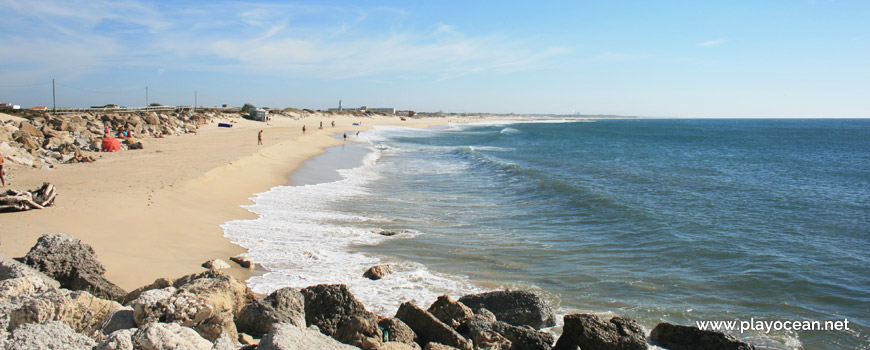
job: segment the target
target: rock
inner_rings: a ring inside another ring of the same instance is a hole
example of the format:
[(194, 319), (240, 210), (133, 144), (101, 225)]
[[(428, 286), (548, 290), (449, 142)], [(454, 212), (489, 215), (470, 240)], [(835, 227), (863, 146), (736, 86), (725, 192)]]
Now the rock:
[(415, 343), (407, 344), (409, 343), (395, 342), (384, 342), (378, 350), (421, 350), (420, 346)]
[(649, 337), (652, 344), (673, 350), (705, 349), (716, 350), (750, 350), (755, 348), (751, 344), (738, 340), (731, 335), (720, 332), (704, 330), (694, 327), (670, 324), (671, 323), (659, 323), (651, 332)]
[(265, 298), (257, 299), (243, 307), (236, 320), (236, 324), (238, 331), (250, 334), (256, 337), (261, 337), (267, 333), (271, 328), (273, 324), (283, 322), (290, 323), (303, 329), (306, 325), (305, 314), (305, 300), (303, 295), (298, 289), (287, 287), (275, 291)]
[(145, 291), (157, 289), (163, 289), (172, 286), (173, 281), (165, 278), (159, 278), (149, 285), (141, 287), (127, 294), (124, 299), (121, 303), (125, 305), (129, 305), (133, 301), (136, 299)]
[(461, 332), (460, 327), (466, 320), (474, 315), (474, 314), (470, 308), (446, 295), (442, 295), (433, 303), (427, 311), (444, 323)]
[(134, 322), (140, 326), (153, 322), (159, 322), (164, 313), (164, 305), (167, 304), (167, 300), (175, 294), (177, 289), (173, 287), (167, 287), (163, 289), (155, 289), (142, 292), (137, 299), (128, 304), (134, 309)]
[(501, 321), (497, 321), (491, 325), (491, 330), (510, 341), (511, 345), (509, 349), (516, 350), (550, 350), (556, 338), (550, 333), (536, 330), (528, 326), (520, 327), (511, 325)]
[(355, 347), (341, 343), (317, 331), (313, 330), (300, 328), (286, 323), (278, 323), (273, 325), (272, 329), (261, 340), (256, 350), (306, 350), (310, 349), (327, 350), (355, 350)]
[(348, 320), (342, 323), (338, 328), (333, 336), (337, 340), (348, 345), (352, 345), (365, 350), (378, 350), (382, 345), (383, 333), (379, 328), (377, 321), (377, 317), (373, 314), (354, 315)]
[(589, 314), (571, 314), (564, 317), (563, 333), (554, 347), (555, 350), (575, 350), (577, 346), (584, 350), (642, 350), (648, 348), (644, 333), (638, 324), (632, 320), (618, 317), (614, 317), (609, 320), (605, 320), (595, 315)]
[(323, 284), (302, 289), (301, 292), (304, 296), (305, 317), (306, 325), (316, 325), (322, 333), (330, 336), (334, 334), (340, 324), (348, 319), (352, 316), (367, 312), (362, 304), (351, 294), (346, 285), (342, 284), (328, 285)]
[(424, 350), (457, 350), (457, 348), (438, 343), (433, 342), (429, 342), (424, 348)]
[(15, 141), (21, 144), (24, 149), (28, 151), (32, 151), (37, 150), (41, 148), (41, 142), (34, 137), (23, 135), (19, 135), (21, 136), (15, 138)]
[(246, 345), (255, 345), (259, 344), (259, 341), (254, 339), (253, 337), (247, 334), (243, 333), (239, 333), (239, 337), (238, 339), (241, 344)]
[(212, 270), (216, 270), (227, 269), (231, 267), (228, 263), (220, 259), (214, 259), (207, 261), (201, 265), (203, 267)]
[(230, 311), (225, 311), (211, 317), (195, 325), (195, 330), (203, 337), (211, 341), (216, 341), (220, 336), (225, 335), (229, 336), (233, 339), (237, 338), (238, 334), (233, 315)]
[(211, 350), (213, 344), (200, 336), (197, 332), (190, 328), (182, 326), (176, 323), (150, 323), (136, 331), (132, 337), (133, 344), (136, 349), (147, 350), (181, 349), (200, 350)]
[(240, 256), (235, 256), (230, 258), (231, 261), (235, 262), (244, 268), (253, 269), (255, 265), (253, 263), (249, 258), (245, 256), (239, 255)]
[(485, 308), (490, 311), (496, 316), (498, 320), (517, 326), (522, 326), (527, 325), (536, 329), (554, 326), (556, 325), (556, 320), (552, 308), (539, 297), (533, 293), (525, 291), (494, 291), (492, 292), (463, 296), (458, 301), (472, 309)]
[(134, 329), (124, 329), (113, 332), (101, 342), (97, 345), (96, 350), (134, 350), (134, 347), (132, 337), (136, 330)]
[(60, 283), (48, 276), (26, 265), (8, 257), (1, 253), (0, 254), (0, 280), (5, 280), (15, 278), (35, 278), (41, 280), (41, 283), (47, 287), (58, 288), (60, 287)]
[(109, 335), (119, 330), (132, 329), (137, 327), (134, 317), (134, 311), (132, 307), (127, 306), (114, 311), (107, 316), (105, 324), (101, 330), (104, 335)]
[(25, 264), (29, 265), (59, 281), (62, 287), (72, 290), (83, 290), (88, 291), (99, 297), (119, 301), (123, 300), (127, 293), (121, 288), (105, 279), (103, 275), (105, 270), (98, 260), (92, 247), (71, 236), (64, 234), (47, 234), (41, 236), (25, 257)]
[(74, 350), (76, 349), (91, 350), (97, 345), (95, 341), (88, 337), (77, 333), (66, 324), (58, 321), (51, 321), (41, 324), (29, 324), (23, 325), (14, 330), (11, 337), (7, 342), (6, 349), (10, 350), (53, 349), (67, 349)]
[(472, 349), (472, 344), (458, 333), (451, 327), (445, 324), (428, 312), (409, 302), (401, 304), (395, 317), (401, 320), (411, 328), (417, 335), (419, 344), (425, 347), (428, 343), (433, 342), (453, 346), (464, 350), (468, 350)]
[(22, 325), (52, 321), (60, 321), (71, 327), (75, 332), (93, 336), (99, 335), (103, 324), (112, 313), (122, 307), (116, 302), (97, 298), (89, 293), (82, 291), (71, 291), (64, 289), (57, 289), (43, 293), (26, 296), (18, 300), (16, 304), (8, 309), (8, 329), (13, 330)]
[(373, 280), (378, 280), (388, 275), (393, 273), (394, 271), (391, 265), (378, 265), (370, 268), (364, 273), (363, 277)]
[(129, 139), (124, 142), (128, 145), (128, 150), (140, 150), (144, 149), (144, 143), (140, 141), (136, 141), (132, 139)]
[(203, 272), (182, 277), (174, 281), (172, 285), (180, 290), (185, 290), (190, 292), (205, 300), (214, 307), (217, 312), (230, 311), (236, 316), (243, 306), (256, 297), (244, 283), (229, 275), (218, 271), (208, 270)]
[(158, 116), (154, 113), (152, 111), (152, 113), (145, 116), (145, 121), (150, 125), (158, 125), (160, 124), (160, 120)]
[(42, 138), (45, 136), (42, 131), (40, 131), (38, 127), (34, 126), (31, 122), (27, 121), (22, 121), (18, 128), (22, 132), (27, 135), (33, 137)]
[(233, 338), (228, 335), (224, 333), (219, 336), (213, 345), (212, 350), (236, 350), (236, 343)]
[(417, 337), (416, 333), (406, 324), (397, 318), (382, 318), (378, 323), (379, 327), (384, 330), (384, 339), (389, 342), (399, 342), (409, 344), (415, 344)]

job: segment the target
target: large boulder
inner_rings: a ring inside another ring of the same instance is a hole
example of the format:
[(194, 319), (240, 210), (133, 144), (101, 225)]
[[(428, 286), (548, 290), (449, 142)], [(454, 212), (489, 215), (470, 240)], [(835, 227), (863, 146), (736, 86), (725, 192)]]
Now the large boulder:
[(28, 278), (32, 277), (41, 280), (42, 284), (49, 287), (58, 288), (60, 287), (60, 283), (46, 275), (26, 265), (8, 257), (1, 253), (0, 254), (0, 281), (15, 278)]
[(425, 347), (428, 343), (433, 342), (451, 346), (461, 349), (468, 350), (472, 349), (472, 343), (459, 334), (450, 326), (444, 323), (427, 311), (409, 302), (401, 304), (395, 316), (406, 324), (417, 334), (418, 338), (417, 342), (421, 345)]
[(358, 348), (344, 344), (317, 331), (308, 329), (301, 328), (285, 323), (275, 323), (268, 334), (262, 338), (256, 350), (307, 350), (311, 349), (326, 350), (355, 350)]
[(35, 126), (29, 121), (22, 121), (18, 128), (18, 130), (27, 135), (32, 137), (43, 138), (44, 136), (43, 132), (39, 128)]
[(590, 314), (571, 314), (564, 317), (563, 332), (553, 350), (574, 350), (578, 347), (584, 350), (644, 350), (648, 348), (644, 333), (640, 326), (633, 320), (617, 317), (606, 320), (598, 316)]
[(232, 309), (185, 289), (170, 287), (158, 290), (150, 290), (142, 293), (131, 305), (134, 310), (134, 319), (140, 328), (145, 325), (156, 322), (169, 323), (175, 323), (194, 329), (203, 337), (211, 341), (216, 340), (223, 332), (235, 338), (238, 334), (234, 321)]
[(304, 296), (305, 304), (305, 315), (306, 325), (316, 325), (324, 335), (333, 335), (340, 324), (355, 315), (367, 313), (363, 304), (356, 299), (344, 284), (338, 284), (332, 285), (320, 284), (322, 285), (313, 286), (302, 289), (301, 292)]
[(287, 287), (275, 291), (269, 295), (261, 299), (257, 299), (243, 307), (236, 320), (236, 325), (239, 332), (243, 332), (259, 338), (268, 333), (273, 324), (283, 322), (290, 323), (302, 328), (306, 328), (305, 311), (305, 297), (298, 289)]
[(706, 349), (713, 350), (750, 350), (755, 348), (751, 344), (738, 340), (730, 335), (715, 331), (703, 330), (696, 327), (677, 325), (662, 322), (658, 324), (651, 332), (649, 337), (652, 344), (674, 350)]
[(14, 330), (4, 349), (13, 350), (50, 349), (90, 350), (94, 348), (97, 344), (94, 340), (88, 337), (77, 333), (65, 323), (57, 321), (52, 321), (41, 324), (29, 324), (23, 325)]
[(498, 320), (517, 326), (528, 326), (538, 329), (545, 327), (556, 326), (556, 319), (551, 307), (537, 295), (533, 293), (525, 291), (494, 291), (492, 292), (462, 296), (458, 301), (472, 309), (484, 308), (490, 311), (496, 316)]
[(348, 345), (352, 345), (365, 350), (376, 350), (381, 348), (383, 344), (383, 333), (378, 324), (376, 315), (372, 314), (362, 314), (353, 316), (348, 320), (342, 323), (337, 330), (333, 337), (337, 340)]
[(555, 340), (553, 334), (542, 331), (538, 331), (528, 326), (519, 327), (511, 325), (501, 321), (497, 321), (491, 325), (491, 329), (496, 333), (511, 341), (511, 350), (550, 350)]
[(24, 259), (25, 264), (29, 265), (59, 281), (62, 287), (67, 289), (88, 291), (101, 298), (121, 301), (127, 294), (124, 290), (104, 278), (105, 269), (98, 260), (92, 247), (67, 234), (47, 234), (40, 237), (36, 243), (27, 254)]
[(442, 295), (437, 298), (436, 302), (433, 303), (427, 311), (444, 323), (461, 332), (463, 331), (460, 327), (468, 319), (474, 315), (473, 311), (468, 307), (446, 295)]
[(42, 323), (53, 321), (60, 321), (71, 327), (75, 332), (92, 336), (100, 336), (103, 325), (114, 311), (121, 309), (121, 305), (113, 301), (97, 298), (89, 293), (82, 291), (70, 291), (63, 288), (42, 293), (28, 295), (17, 299), (14, 305), (8, 309), (8, 329), (13, 330), (25, 324)]
[(388, 318), (384, 317), (379, 320), (378, 325), (384, 332), (384, 339), (388, 342), (399, 342), (409, 344), (416, 344), (417, 335), (409, 326), (402, 321), (396, 318)]
[(213, 344), (199, 335), (196, 331), (187, 327), (184, 327), (176, 323), (151, 323), (136, 331), (131, 338), (135, 349), (148, 350), (166, 350), (171, 349), (208, 350), (212, 349)]

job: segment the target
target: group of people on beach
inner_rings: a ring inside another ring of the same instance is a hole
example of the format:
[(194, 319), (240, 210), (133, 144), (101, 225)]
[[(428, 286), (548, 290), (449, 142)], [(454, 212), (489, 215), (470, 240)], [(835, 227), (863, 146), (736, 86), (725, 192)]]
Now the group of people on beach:
[[(263, 129), (258, 132), (257, 140), (257, 144), (259, 145), (263, 145)], [(302, 133), (305, 134), (307, 130), (306, 125), (302, 125)], [(323, 129), (323, 121), (320, 121), (319, 129)], [(346, 131), (343, 135), (344, 140), (348, 139), (347, 138), (347, 134)], [(331, 121), (331, 125), (334, 129), (335, 125), (335, 121)], [(359, 133), (359, 132), (355, 133), (358, 137)], [(353, 125), (357, 125), (359, 124), (355, 124)]]

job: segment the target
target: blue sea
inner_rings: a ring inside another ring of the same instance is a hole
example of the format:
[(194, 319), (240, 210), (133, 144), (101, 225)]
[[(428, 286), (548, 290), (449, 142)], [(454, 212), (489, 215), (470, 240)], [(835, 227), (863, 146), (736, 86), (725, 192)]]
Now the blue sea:
[[(412, 301), (425, 307), (443, 293), (456, 297), (469, 293), (502, 289), (536, 290), (562, 315), (579, 312), (635, 318), (648, 332), (660, 321), (692, 325), (697, 321), (848, 321), (849, 330), (729, 332), (764, 349), (870, 349), (870, 120), (792, 119), (568, 119), (457, 124), (427, 130), (381, 126), (350, 138), (353, 142), (329, 150), (306, 165), (322, 177), (291, 178), (291, 183), (257, 195), (249, 209), (260, 218), (225, 223), (225, 234), (271, 271), (247, 281), (259, 293), (287, 286), (303, 287), (321, 283), (344, 283), (372, 311), (391, 316), (401, 302)], [(388, 263), (398, 270), (380, 281), (370, 281), (361, 276), (369, 266)], [(383, 230), (398, 234), (388, 237), (376, 233)]]

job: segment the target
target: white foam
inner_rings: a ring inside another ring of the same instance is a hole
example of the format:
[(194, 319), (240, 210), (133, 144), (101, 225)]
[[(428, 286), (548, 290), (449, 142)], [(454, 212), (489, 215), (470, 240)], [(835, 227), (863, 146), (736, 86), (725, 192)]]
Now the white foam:
[[(390, 222), (390, 218), (369, 217), (357, 214), (338, 211), (334, 204), (352, 197), (369, 196), (365, 185), (379, 178), (377, 161), (383, 151), (373, 150), (364, 159), (360, 167), (338, 171), (343, 179), (334, 182), (300, 186), (278, 186), (253, 198), (255, 204), (244, 207), (257, 215), (258, 219), (229, 221), (222, 226), (226, 236), (234, 243), (248, 249), (248, 256), (269, 270), (267, 274), (250, 278), (247, 282), (256, 293), (268, 293), (287, 286), (302, 288), (319, 284), (346, 284), (354, 295), (371, 311), (388, 316), (392, 316), (402, 302), (411, 301), (425, 307), (441, 295), (459, 296), (480, 291), (465, 278), (436, 273), (417, 263), (405, 261), (397, 261), (356, 252), (354, 247), (362, 245), (373, 245), (388, 239), (404, 239), (420, 233), (408, 230), (390, 238), (373, 233), (373, 229)], [(377, 281), (371, 281), (361, 276), (369, 267), (389, 262), (397, 272)], [(366, 141), (378, 143), (383, 130), (365, 134)], [(391, 129), (386, 132), (403, 133), (408, 130)]]

